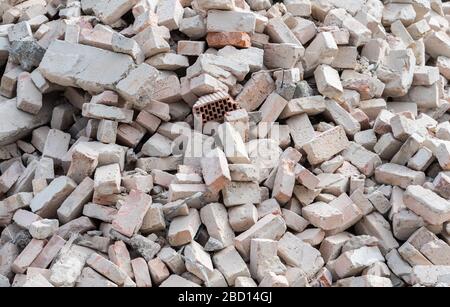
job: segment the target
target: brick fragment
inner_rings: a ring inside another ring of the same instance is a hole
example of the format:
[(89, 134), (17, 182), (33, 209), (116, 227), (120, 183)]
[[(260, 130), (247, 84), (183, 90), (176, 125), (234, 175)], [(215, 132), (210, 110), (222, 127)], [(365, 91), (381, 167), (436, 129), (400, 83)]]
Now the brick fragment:
[(120, 192), (121, 177), (119, 164), (111, 164), (103, 166), (97, 168), (95, 172), (94, 183), (94, 188), (95, 192), (104, 195), (114, 194)]
[(24, 170), (24, 167), (21, 162), (18, 161), (11, 164), (6, 171), (4, 171), (2, 175), (0, 177), (0, 193), (6, 193), (16, 182), (17, 181)]
[(211, 256), (204, 250), (202, 246), (195, 241), (193, 241), (188, 245), (187, 245), (184, 251), (186, 267), (187, 270), (205, 282), (209, 279), (208, 276), (213, 273), (213, 266)]
[(226, 46), (232, 46), (242, 48), (247, 48), (251, 47), (250, 36), (245, 32), (208, 32), (206, 39), (209, 47), (218, 48), (222, 48)]
[(172, 272), (176, 274), (181, 274), (186, 270), (184, 262), (181, 255), (175, 251), (175, 250), (170, 247), (166, 247), (162, 248), (158, 255), (158, 259), (159, 257), (166, 265), (170, 270)]
[(348, 251), (344, 253), (336, 259), (335, 266), (336, 272), (340, 278), (356, 275), (365, 268), (378, 261), (383, 261), (384, 258), (378, 248), (379, 247), (369, 247), (365, 246), (351, 251)]
[(215, 254), (212, 258), (213, 263), (216, 268), (222, 273), (226, 280), (229, 285), (234, 285), (238, 277), (250, 277), (250, 272), (247, 266), (242, 258), (237, 251), (234, 246), (231, 246), (226, 248)]
[(344, 217), (342, 212), (336, 208), (326, 203), (318, 202), (305, 207), (302, 213), (305, 218), (311, 223), (315, 226), (326, 230), (330, 230), (336, 228), (342, 224), (344, 220)]
[(180, 276), (173, 274), (172, 274), (159, 286), (162, 287), (200, 287), (199, 285), (184, 278)]
[(38, 255), (33, 261), (29, 267), (43, 268), (43, 269), (48, 267), (53, 260), (55, 259), (59, 252), (63, 247), (66, 242), (64, 239), (57, 235), (53, 235), (52, 237), (47, 243)]
[(43, 156), (46, 157), (52, 158), (56, 164), (60, 164), (64, 156), (67, 152), (69, 147), (69, 143), (71, 139), (70, 134), (64, 132), (56, 129), (50, 129), (47, 135), (44, 146), (42, 152)]
[(177, 49), (177, 53), (181, 55), (192, 56), (198, 56), (204, 52), (205, 48), (205, 42), (203, 41), (189, 41), (181, 40), (178, 42)]
[(207, 31), (210, 32), (252, 32), (255, 30), (256, 18), (253, 14), (245, 12), (229, 11), (224, 11), (212, 10), (208, 12), (207, 23)]
[(36, 258), (42, 250), (46, 242), (42, 240), (32, 239), (31, 241), (13, 262), (11, 267), (12, 271), (18, 274), (23, 274)]
[(77, 186), (75, 182), (71, 179), (65, 176), (61, 176), (51, 182), (49, 186), (35, 196), (31, 202), (30, 206), (33, 212), (37, 212), (41, 217), (46, 218), (50, 218), (55, 217), (58, 209), (62, 204), (66, 198), (70, 195)]
[(86, 260), (87, 265), (88, 265), (99, 273), (103, 275), (118, 285), (121, 286), (124, 284), (127, 277), (127, 274), (124, 272), (117, 266), (113, 263), (98, 254), (94, 253)]
[(442, 223), (446, 221), (450, 218), (450, 203), (432, 191), (417, 185), (411, 185), (407, 187), (404, 197), (404, 202), (406, 206), (417, 214), (421, 216), (429, 223), (433, 225), (437, 225)]
[(268, 43), (264, 45), (264, 63), (267, 67), (272, 69), (279, 68), (283, 68), (288, 69), (293, 68), (299, 59), (304, 53), (304, 48), (298, 45), (289, 43), (282, 43), (278, 44), (274, 43)]
[(122, 241), (116, 241), (115, 243), (110, 245), (108, 249), (108, 254), (110, 261), (117, 265), (120, 268), (131, 278), (135, 277), (134, 276), (134, 272), (132, 269), (132, 267), (130, 255), (126, 246), (124, 242)]
[(29, 227), (29, 231), (33, 238), (40, 240), (42, 240), (46, 239), (51, 236), (56, 232), (59, 227), (59, 221), (55, 219), (52, 220), (48, 219), (40, 219), (31, 223)]
[(365, 234), (370, 235), (375, 237), (379, 240), (380, 244), (380, 248), (384, 255), (391, 250), (399, 247), (399, 243), (394, 239), (389, 222), (387, 222), (381, 214), (377, 212), (372, 213), (362, 218), (362, 220), (357, 223), (355, 227), (358, 234)]
[(38, 90), (34, 84), (31, 79), (31, 75), (25, 71), (18, 76), (17, 87), (17, 107), (22, 110), (29, 113), (34, 114), (38, 113), (42, 107), (42, 93)]
[(212, 203), (207, 205), (200, 210), (200, 215), (202, 222), (206, 227), (210, 237), (220, 242), (223, 247), (227, 247), (233, 244), (233, 241), (235, 236), (233, 231), (228, 221), (228, 214), (226, 208), (222, 204), (218, 203)]
[(278, 254), (281, 259), (285, 261), (285, 263), (291, 266), (298, 267), (303, 270), (308, 278), (310, 278), (315, 275), (324, 264), (323, 258), (321, 257), (320, 252), (307, 243), (305, 243), (290, 232), (286, 232), (283, 236), (278, 243)]
[(322, 64), (315, 70), (314, 74), (317, 84), (319, 92), (326, 97), (338, 99), (343, 93), (343, 88), (339, 76), (338, 72), (331, 67), (327, 65)]
[(230, 207), (249, 203), (256, 204), (261, 203), (261, 195), (259, 189), (259, 185), (255, 182), (230, 182), (222, 191), (225, 206)]
[(336, 127), (319, 135), (303, 146), (303, 148), (306, 152), (308, 156), (308, 161), (312, 164), (318, 164), (325, 161), (330, 159), (331, 157), (340, 152), (348, 147), (349, 143), (344, 130), (342, 127)]
[(436, 177), (433, 182), (434, 187), (434, 191), (440, 195), (441, 197), (448, 198), (450, 197), (450, 190), (449, 192), (450, 184), (450, 177), (444, 172), (440, 172)]
[(92, 199), (94, 187), (94, 181), (89, 178), (85, 178), (75, 189), (63, 202), (57, 211), (58, 219), (63, 223), (67, 223), (72, 220), (81, 215), (83, 206), (90, 200)]
[(201, 163), (202, 167), (202, 171), (204, 179), (209, 191), (215, 194), (219, 192), (228, 184), (231, 179), (228, 163), (224, 152), (217, 148), (209, 152), (207, 156), (202, 159)]
[(113, 229), (121, 233), (126, 236), (130, 237), (138, 231), (142, 225), (143, 219), (149, 208), (152, 202), (151, 197), (147, 195), (142, 192), (132, 190), (119, 210), (116, 216), (112, 221)]
[(256, 207), (252, 204), (244, 204), (246, 205), (234, 206), (228, 210), (228, 216), (230, 225), (235, 232), (243, 232), (247, 230), (251, 227), (257, 222), (258, 218), (258, 213)]
[(345, 130), (348, 135), (354, 135), (361, 130), (361, 125), (352, 115), (339, 105), (336, 101), (332, 100), (327, 100), (329, 101), (325, 101), (326, 111), (331, 117), (335, 123), (341, 125)]
[(130, 123), (132, 120), (133, 114), (133, 110), (124, 109), (100, 104), (92, 103), (84, 103), (82, 112), (83, 116), (90, 118), (99, 119), (103, 119), (114, 120), (119, 122)]
[(286, 230), (286, 224), (281, 216), (272, 214), (268, 214), (260, 220), (254, 225), (252, 227), (235, 238), (235, 243), (236, 249), (240, 252), (244, 259), (248, 259), (249, 256), (251, 239), (256, 238), (276, 240), (280, 238)]
[(164, 264), (158, 257), (153, 259), (148, 262), (148, 266), (150, 273), (150, 275), (152, 279), (155, 284), (159, 284), (161, 283), (168, 278), (170, 274), (165, 264)]
[(185, 216), (180, 216), (173, 219), (169, 227), (168, 236), (169, 242), (171, 246), (179, 246), (184, 245), (192, 241), (200, 226), (201, 222), (199, 212), (195, 209), (189, 209), (189, 215)]
[(258, 73), (251, 78), (245, 85), (241, 93), (237, 96), (236, 100), (240, 105), (243, 108), (250, 112), (253, 111), (259, 107), (272, 92), (275, 88), (275, 84), (270, 74), (264, 73)]
[(150, 287), (153, 285), (152, 284), (147, 263), (144, 258), (136, 258), (131, 261), (131, 265), (133, 269), (133, 273), (135, 277), (137, 287)]

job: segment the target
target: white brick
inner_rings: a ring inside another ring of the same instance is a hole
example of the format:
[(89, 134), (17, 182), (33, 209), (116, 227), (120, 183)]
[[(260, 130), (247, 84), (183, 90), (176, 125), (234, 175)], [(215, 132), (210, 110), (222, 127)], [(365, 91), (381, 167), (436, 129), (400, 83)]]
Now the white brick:
[(450, 202), (442, 198), (438, 195), (432, 191), (417, 185), (411, 185), (407, 187), (404, 197), (404, 201), (406, 206), (417, 214), (421, 216), (429, 223), (433, 225), (438, 225), (450, 219)]
[(195, 209), (189, 209), (189, 215), (185, 216), (177, 217), (172, 221), (169, 228), (168, 235), (169, 242), (171, 246), (179, 246), (184, 245), (192, 241), (200, 226), (201, 222), (199, 212)]
[(223, 11), (211, 10), (208, 12), (207, 23), (207, 32), (253, 32), (255, 28), (256, 19), (253, 13), (233, 11)]
[(250, 273), (248, 268), (246, 264), (233, 245), (215, 254), (212, 259), (215, 267), (222, 273), (226, 280), (229, 286), (233, 286), (235, 284), (236, 278), (241, 277), (250, 277)]
[(235, 243), (236, 249), (240, 252), (244, 259), (248, 259), (250, 251), (250, 246), (251, 240), (255, 238), (277, 240), (284, 234), (286, 230), (286, 226), (284, 221), (282, 217), (278, 215), (269, 214), (259, 220), (255, 225), (235, 238)]
[(120, 168), (118, 164), (111, 164), (109, 165), (98, 167), (95, 173), (94, 184), (94, 190), (98, 193), (104, 195), (115, 194), (120, 192), (121, 176), (120, 172)]
[(222, 204), (218, 203), (212, 203), (207, 205), (200, 210), (200, 214), (202, 222), (206, 227), (210, 237), (220, 242), (223, 247), (227, 247), (233, 244), (234, 239), (235, 235), (228, 221), (228, 214), (226, 208)]
[(315, 70), (314, 75), (318, 88), (319, 92), (323, 95), (330, 98), (339, 98), (343, 93), (343, 89), (338, 72), (331, 67), (327, 65), (322, 64)]
[(336, 127), (319, 135), (309, 142), (302, 147), (306, 152), (308, 156), (308, 161), (312, 164), (318, 164), (328, 160), (336, 154), (347, 148), (349, 144), (348, 140), (342, 127)]
[(323, 258), (321, 257), (320, 252), (307, 243), (305, 243), (300, 239), (295, 236), (291, 233), (287, 232), (280, 240), (278, 244), (278, 254), (283, 261), (287, 264), (291, 266), (298, 267), (304, 271), (308, 278), (313, 277), (320, 269), (324, 264)]

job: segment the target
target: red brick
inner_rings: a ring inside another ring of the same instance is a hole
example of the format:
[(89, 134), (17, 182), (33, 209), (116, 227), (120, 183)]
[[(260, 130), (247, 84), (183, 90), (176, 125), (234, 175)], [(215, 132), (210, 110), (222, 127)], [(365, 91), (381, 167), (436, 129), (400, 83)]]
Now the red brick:
[(246, 48), (251, 47), (251, 39), (249, 34), (245, 32), (211, 32), (207, 34), (206, 39), (209, 47), (218, 48), (222, 48), (230, 45), (235, 47)]

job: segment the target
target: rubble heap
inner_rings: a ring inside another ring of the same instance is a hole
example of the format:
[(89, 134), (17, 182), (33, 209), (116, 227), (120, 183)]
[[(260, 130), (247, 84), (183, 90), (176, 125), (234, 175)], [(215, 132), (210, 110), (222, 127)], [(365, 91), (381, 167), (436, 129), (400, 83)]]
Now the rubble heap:
[(47, 287), (145, 287), (158, 286), (312, 287), (450, 286), (450, 58), (450, 3), (439, 0), (283, 0), (83, 0), (0, 0), (0, 60), (4, 69), (0, 85), (0, 286)]

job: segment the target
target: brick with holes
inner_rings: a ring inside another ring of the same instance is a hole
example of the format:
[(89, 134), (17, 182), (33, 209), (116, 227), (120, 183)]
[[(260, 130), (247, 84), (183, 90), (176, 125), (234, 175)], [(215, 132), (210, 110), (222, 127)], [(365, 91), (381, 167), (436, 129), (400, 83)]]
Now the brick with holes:
[(203, 123), (210, 121), (222, 121), (226, 113), (232, 111), (236, 110), (240, 108), (238, 104), (225, 92), (218, 92), (212, 94), (200, 97), (198, 101), (194, 104), (193, 109), (193, 113), (197, 115), (202, 119)]

